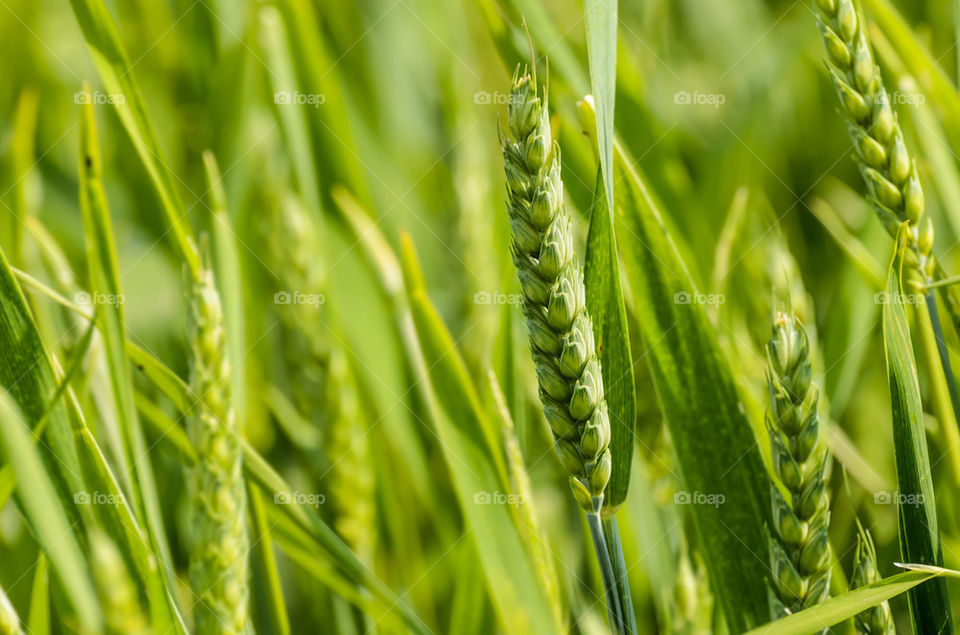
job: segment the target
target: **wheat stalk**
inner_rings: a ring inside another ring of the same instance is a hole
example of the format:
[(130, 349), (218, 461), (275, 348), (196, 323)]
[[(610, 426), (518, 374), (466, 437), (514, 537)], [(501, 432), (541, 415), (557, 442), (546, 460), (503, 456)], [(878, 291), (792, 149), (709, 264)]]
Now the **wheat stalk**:
[(818, 604), (829, 596), (831, 550), (828, 537), (830, 513), (827, 486), (828, 456), (819, 436), (818, 390), (811, 382), (811, 365), (807, 335), (795, 316), (779, 313), (776, 317), (771, 338), (767, 345), (769, 406), (767, 422), (774, 473), (788, 494), (786, 499), (775, 484), (771, 484), (772, 519), (773, 529), (770, 533), (771, 582), (771, 610), (774, 618)]
[(506, 130), (501, 126), (499, 132), (506, 173), (507, 206), (512, 232), (511, 254), (523, 292), (523, 310), (526, 318), (531, 351), (538, 379), (540, 399), (573, 495), (586, 514), (603, 579), (611, 628), (623, 633), (629, 629), (623, 617), (612, 566), (599, 514), (612, 468), (609, 446), (611, 434), (599, 359), (596, 352), (592, 322), (586, 309), (583, 271), (573, 252), (572, 222), (563, 203), (563, 184), (560, 177), (560, 147), (551, 137), (546, 91), (541, 94), (535, 77), (518, 69), (513, 75)]
[(904, 141), (902, 132), (864, 30), (863, 21), (852, 0), (817, 0), (814, 4), (822, 37), (827, 53), (827, 66), (838, 95), (842, 111), (847, 119), (850, 135), (857, 149), (856, 158), (870, 191), (870, 199), (877, 214), (890, 235), (895, 237), (904, 221), (909, 223), (909, 246), (907, 262), (918, 275), (917, 285), (923, 285), (933, 280), (937, 265), (931, 252), (934, 240), (933, 226), (929, 218), (924, 219), (924, 195), (915, 164)]
[(122, 556), (112, 541), (100, 531), (93, 531), (90, 536), (91, 561), (96, 588), (106, 620), (107, 632), (111, 635), (145, 635), (150, 633), (149, 621), (143, 612), (137, 589), (132, 580)]
[[(881, 580), (877, 567), (875, 548), (871, 534), (858, 523), (857, 543), (854, 558), (854, 568), (851, 580), (851, 588), (858, 588)], [(858, 632), (870, 635), (894, 635), (896, 632), (890, 607), (888, 602), (884, 601), (878, 605), (866, 610), (855, 617), (855, 624)]]
[(0, 635), (22, 635), (23, 631), (21, 628), (19, 617), (13, 605), (10, 601), (5, 591), (0, 586)]
[(211, 268), (203, 266), (187, 282), (190, 334), (190, 387), (197, 400), (188, 418), (187, 431), (199, 459), (189, 473), (189, 488), (193, 514), (193, 528), (190, 558), (190, 577), (193, 590), (198, 600), (196, 607), (196, 629), (198, 633), (243, 633), (247, 626), (248, 570), (247, 556), (249, 545), (246, 529), (246, 496), (241, 473), (241, 456), (232, 400), (230, 370), (221, 304)]
[(531, 74), (517, 70), (513, 78), (506, 130), (500, 129), (508, 196), (507, 205), (512, 231), (512, 254), (524, 296), (523, 305), (544, 413), (553, 432), (556, 450), (569, 475), (569, 482), (575, 498), (586, 512), (598, 512), (602, 505), (604, 490), (611, 474), (610, 429), (599, 358), (596, 353), (591, 319), (585, 307), (585, 292), (582, 269), (574, 254), (571, 220), (563, 204), (563, 186), (560, 176), (560, 149), (551, 136), (546, 93), (541, 94)]

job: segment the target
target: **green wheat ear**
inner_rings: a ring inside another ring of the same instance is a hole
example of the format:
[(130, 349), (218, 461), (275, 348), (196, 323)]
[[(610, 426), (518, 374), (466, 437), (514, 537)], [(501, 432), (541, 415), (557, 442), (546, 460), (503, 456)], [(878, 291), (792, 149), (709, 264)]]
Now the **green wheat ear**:
[[(880, 580), (881, 578), (877, 567), (875, 546), (870, 532), (864, 529), (858, 519), (857, 523), (858, 529), (857, 542), (854, 560), (854, 568), (851, 580), (851, 588), (858, 588)], [(894, 635), (896, 632), (890, 607), (889, 602), (885, 601), (859, 614), (855, 617), (856, 632), (871, 635)]]
[(146, 635), (151, 632), (149, 621), (143, 612), (137, 589), (132, 580), (122, 556), (112, 541), (103, 532), (95, 531), (90, 536), (91, 560), (96, 587), (107, 623), (107, 632), (111, 635)]
[(930, 281), (937, 266), (931, 252), (934, 239), (933, 227), (929, 218), (923, 220), (924, 197), (916, 166), (907, 149), (899, 123), (892, 109), (890, 97), (886, 90), (864, 29), (863, 20), (852, 0), (816, 0), (814, 4), (822, 37), (827, 53), (827, 66), (838, 95), (842, 112), (846, 117), (851, 138), (857, 149), (856, 158), (870, 192), (870, 199), (877, 214), (890, 235), (896, 238), (901, 223), (910, 222), (908, 259), (912, 270), (919, 274), (920, 283)]
[(517, 70), (514, 74), (508, 110), (508, 126), (500, 131), (507, 186), (507, 205), (512, 232), (512, 254), (524, 296), (523, 308), (545, 416), (553, 432), (556, 450), (569, 474), (569, 483), (578, 503), (588, 512), (596, 512), (602, 507), (603, 493), (611, 474), (610, 429), (599, 358), (596, 353), (591, 319), (585, 307), (585, 292), (582, 269), (574, 254), (571, 220), (564, 206), (559, 147), (551, 136), (545, 91), (542, 97), (531, 74)]
[(243, 633), (247, 627), (248, 569), (247, 557), (249, 545), (245, 523), (246, 513), (246, 494), (242, 479), (241, 455), (232, 399), (230, 371), (222, 310), (212, 270), (205, 265), (187, 280), (190, 344), (190, 386), (196, 402), (188, 418), (187, 429), (190, 440), (197, 453), (197, 463), (190, 471), (188, 482), (193, 515), (190, 560), (190, 580), (197, 600), (195, 609), (196, 631), (200, 634)]
[[(290, 366), (297, 369), (291, 381), (295, 404), (301, 415), (315, 423), (323, 435), (325, 454), (330, 463), (329, 490), (336, 531), (366, 565), (372, 565), (376, 539), (375, 478), (370, 466), (370, 445), (359, 404), (357, 384), (343, 345), (334, 341), (327, 311), (321, 305), (291, 304), (277, 312), (286, 330), (285, 351)], [(320, 256), (324, 251), (318, 226), (296, 199), (288, 197), (275, 216), (268, 237), (270, 263), (276, 267), (281, 282), (288, 290), (323, 297), (327, 290), (325, 279), (326, 269)]]
[(827, 488), (828, 454), (819, 436), (818, 391), (812, 383), (809, 344), (806, 333), (794, 315), (780, 313), (776, 316), (771, 339), (767, 345), (769, 406), (767, 421), (774, 475), (787, 492), (786, 498), (775, 484), (771, 482), (772, 526), (769, 536), (772, 579), (770, 583), (772, 615), (774, 619), (820, 603), (827, 598), (829, 592), (831, 551), (828, 537), (830, 497)]

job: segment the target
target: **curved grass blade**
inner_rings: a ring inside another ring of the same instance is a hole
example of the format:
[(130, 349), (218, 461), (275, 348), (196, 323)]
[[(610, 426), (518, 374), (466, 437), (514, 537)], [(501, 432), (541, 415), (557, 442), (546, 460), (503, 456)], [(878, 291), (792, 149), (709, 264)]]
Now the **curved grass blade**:
[(90, 52), (107, 92), (115, 96), (122, 95), (123, 99), (112, 99), (119, 117), (131, 140), (157, 192), (179, 248), (192, 271), (198, 271), (200, 266), (198, 254), (185, 221), (186, 211), (179, 196), (173, 174), (166, 163), (117, 28), (103, 0), (71, 0), (72, 7)]
[(691, 512), (714, 589), (731, 631), (741, 632), (768, 620), (766, 579), (769, 575), (764, 525), (769, 519), (769, 486), (761, 456), (751, 425), (741, 408), (731, 370), (721, 350), (687, 270), (676, 249), (647, 186), (618, 145), (617, 166), (623, 176), (617, 199), (617, 230), (626, 273), (635, 301), (635, 316), (649, 348), (645, 355), (676, 453), (687, 496), (715, 494), (719, 505), (691, 504)]
[[(618, 0), (584, 0), (584, 18), (586, 33), (588, 66), (595, 109), (596, 137), (598, 145), (604, 192), (607, 200), (613, 200), (614, 179), (613, 172), (614, 107), (615, 103), (618, 11)], [(612, 224), (612, 211), (609, 218)]]
[(76, 539), (76, 522), (69, 522), (43, 461), (38, 453), (30, 431), (12, 400), (4, 390), (0, 395), (0, 443), (6, 458), (13, 467), (19, 484), (17, 501), (44, 551), (50, 558), (64, 593), (83, 630), (96, 633), (102, 627), (103, 617), (100, 612), (90, 573)]
[(27, 631), (32, 635), (49, 635), (51, 631), (50, 600), (48, 587), (49, 583), (48, 562), (47, 557), (41, 552), (34, 567), (34, 574), (31, 592), (31, 599), (27, 622)]
[(602, 182), (606, 180), (601, 170), (598, 174), (588, 234), (584, 268), (584, 281), (586, 289), (586, 306), (592, 318), (603, 378), (611, 429), (610, 449), (612, 457), (611, 477), (605, 492), (603, 514), (603, 533), (614, 570), (614, 581), (627, 633), (636, 632), (635, 618), (623, 552), (615, 515), (626, 499), (630, 482), (637, 414), (633, 364), (625, 305), (620, 283), (619, 261), (611, 214)]
[(625, 305), (620, 283), (619, 261), (612, 223), (598, 174), (596, 193), (588, 235), (584, 269), (587, 308), (592, 318), (600, 358), (607, 403), (611, 424), (611, 447), (613, 468), (604, 501), (604, 514), (614, 514), (626, 498), (629, 485), (634, 443), (634, 429), (637, 415), (635, 385)]
[[(64, 376), (55, 358), (47, 354), (22, 292), (4, 254), (0, 250), (0, 350), (16, 350), (19, 354), (0, 356), (0, 386), (5, 387), (34, 429), (46, 420), (41, 451), (53, 476), (60, 498), (72, 522), (82, 519), (85, 527), (101, 525), (132, 560), (151, 601), (152, 621), (156, 628), (182, 634), (186, 631), (181, 614), (163, 575), (158, 569), (156, 557), (146, 541), (144, 531), (138, 525), (117, 482), (95, 440), (84, 422), (79, 406), (69, 389), (59, 400), (51, 401), (36, 396), (58, 395), (58, 377)], [(84, 492), (88, 495), (97, 492), (117, 502), (113, 505), (76, 504), (76, 497)], [(89, 320), (94, 318), (89, 312), (60, 297), (64, 306), (75, 310)], [(35, 281), (31, 285), (45, 288)], [(60, 295), (48, 289), (55, 297)]]
[(291, 635), (290, 625), (273, 550), (273, 539), (270, 526), (267, 522), (262, 492), (248, 485), (249, 512), (251, 519), (251, 541), (254, 546), (251, 561), (254, 579), (259, 582), (253, 586), (252, 600), (255, 605), (256, 631), (265, 635)]
[(938, 569), (908, 571), (889, 577), (829, 599), (825, 602), (750, 631), (745, 635), (806, 635), (820, 631), (849, 619), (859, 613), (905, 592), (918, 588), (920, 584), (933, 580), (943, 581), (941, 576), (960, 577), (960, 572)]
[[(898, 512), (901, 556), (904, 560), (925, 565), (942, 566), (942, 557), (931, 470), (926, 443), (920, 392), (907, 315), (900, 298), (904, 297), (901, 275), (905, 248), (905, 227), (898, 236), (897, 247), (889, 270), (887, 284), (888, 301), (882, 309), (883, 333), (891, 399), (895, 460), (898, 484)], [(914, 625), (919, 633), (952, 632), (951, 614), (945, 580), (939, 579), (908, 592), (909, 606)]]
[(170, 586), (174, 583), (173, 565), (164, 528), (161, 508), (148, 451), (135, 407), (132, 380), (125, 352), (126, 343), (123, 293), (106, 194), (102, 180), (102, 167), (97, 138), (94, 109), (89, 87), (84, 86), (88, 99), (83, 103), (80, 127), (80, 206), (82, 214), (93, 303), (97, 308), (95, 320), (103, 336), (111, 386), (124, 450), (121, 479), (126, 484), (126, 491), (139, 518), (147, 528), (151, 544), (159, 558)]

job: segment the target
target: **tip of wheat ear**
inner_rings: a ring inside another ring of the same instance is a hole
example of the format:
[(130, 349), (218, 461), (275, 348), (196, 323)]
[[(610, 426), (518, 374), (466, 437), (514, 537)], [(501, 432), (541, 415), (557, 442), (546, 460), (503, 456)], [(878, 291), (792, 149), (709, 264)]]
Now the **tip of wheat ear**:
[(572, 222), (563, 205), (563, 184), (560, 177), (560, 150), (551, 135), (546, 94), (542, 94), (530, 73), (518, 68), (513, 78), (506, 128), (500, 130), (507, 186), (507, 206), (512, 232), (512, 254), (524, 296), (523, 305), (544, 413), (551, 427), (560, 459), (568, 472), (571, 489), (578, 503), (588, 512), (599, 511), (611, 471), (610, 428), (599, 359), (596, 352), (592, 322), (585, 305), (584, 275), (573, 251)]

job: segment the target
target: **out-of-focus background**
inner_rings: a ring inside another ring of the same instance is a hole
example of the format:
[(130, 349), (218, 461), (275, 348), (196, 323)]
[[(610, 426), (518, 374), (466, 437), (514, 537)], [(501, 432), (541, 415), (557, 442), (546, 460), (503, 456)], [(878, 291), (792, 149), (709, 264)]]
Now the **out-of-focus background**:
[[(422, 395), (368, 245), (346, 218), (371, 220), (394, 249), (407, 230), (420, 257), (428, 290), (480, 391), (486, 394), (488, 367), (503, 383), (570, 623), (577, 632), (603, 632), (602, 588), (583, 521), (569, 492), (538, 404), (510, 255), (498, 126), (505, 121), (512, 72), (531, 63), (525, 21), (541, 78), (548, 77), (553, 127), (563, 152), (563, 176), (581, 256), (597, 167), (591, 144), (582, 133), (576, 104), (589, 90), (582, 4), (570, 1), (502, 0), (364, 0), (357, 2), (179, 0), (107, 2), (160, 146), (191, 225), (199, 233), (217, 233), (201, 153), (212, 150), (223, 175), (244, 329), (234, 347), (242, 352), (243, 374), (237, 385), (246, 440), (297, 490), (325, 500), (318, 512), (351, 546), (365, 549), (364, 563), (403, 598), (433, 632), (486, 633), (502, 628), (480, 565), (484, 557), (452, 482), (451, 467)], [(787, 297), (809, 328), (834, 464), (832, 538), (841, 567), (849, 573), (858, 516), (876, 539), (880, 572), (890, 576), (899, 557), (893, 456), (878, 294), (893, 246), (868, 206), (808, 0), (649, 0), (620, 3), (615, 127), (646, 176), (697, 287), (719, 299), (707, 307), (759, 439), (764, 440), (765, 359), (772, 312)], [(14, 264), (71, 298), (89, 283), (78, 194), (79, 101), (93, 99), (125, 299), (128, 339), (187, 377), (183, 266), (156, 191), (112, 102), (120, 97), (106, 90), (67, 0), (1, 0), (0, 8), (0, 215), (24, 226), (24, 252)], [(642, 352), (648, 344), (631, 321), (638, 397), (637, 444), (631, 494), (619, 518), (641, 632), (693, 632), (712, 629), (711, 595), (686, 511), (675, 496), (683, 489)], [(936, 251), (949, 271), (960, 271), (959, 128), (929, 91), (935, 76), (957, 84), (957, 3), (866, 0), (867, 29), (925, 186), (928, 212), (936, 225)], [(314, 570), (278, 548), (278, 567), (289, 617), (297, 632), (319, 627), (359, 633), (380, 626), (349, 611), (322, 557)], [(322, 313), (319, 340), (346, 353), (359, 428), (339, 439), (309, 407), (317, 399), (305, 360), (316, 343), (299, 331), (289, 303)], [(147, 437), (176, 568), (184, 576), (189, 525), (179, 455), (150, 427)], [(954, 494), (960, 471), (933, 411), (927, 422), (946, 566), (960, 568), (960, 536)], [(32, 537), (11, 504), (0, 513), (0, 583), (18, 607), (28, 607), (36, 553)], [(87, 387), (77, 389), (92, 428), (109, 432), (112, 413), (98, 397), (98, 374), (92, 369)], [(140, 410), (178, 416), (154, 385), (135, 372)], [(47, 347), (63, 357), (81, 333), (51, 320), (41, 326)], [(317, 242), (295, 240), (307, 232), (284, 211), (293, 206), (316, 227)], [(899, 625), (908, 628), (906, 600), (892, 602)], [(923, 350), (918, 352), (923, 396), (930, 396)]]

